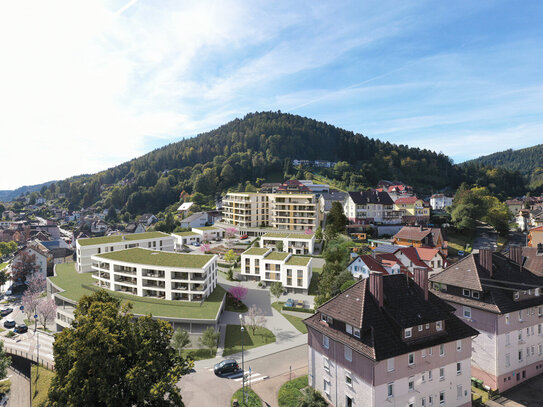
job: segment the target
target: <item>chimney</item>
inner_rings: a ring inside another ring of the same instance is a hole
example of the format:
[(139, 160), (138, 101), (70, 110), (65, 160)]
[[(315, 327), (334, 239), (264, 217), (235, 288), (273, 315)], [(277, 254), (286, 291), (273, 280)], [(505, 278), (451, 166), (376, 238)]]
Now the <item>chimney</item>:
[(492, 250), (490, 249), (480, 249), (479, 254), (479, 265), (489, 273), (491, 278), (492, 278), (493, 274), (493, 269)]
[(425, 301), (428, 301), (428, 275), (427, 270), (420, 268), (416, 268), (414, 271), (414, 280), (417, 285), (423, 290), (424, 296)]
[(423, 227), (422, 223), (419, 227), (419, 229), (422, 233), (423, 229)]
[(519, 246), (511, 246), (509, 252), (509, 256), (510, 260), (514, 261), (515, 263), (520, 264), (522, 263), (522, 248)]
[(370, 273), (369, 278), (369, 284), (370, 292), (377, 301), (380, 309), (383, 307), (384, 298), (383, 289), (383, 284), (382, 277), (380, 273)]

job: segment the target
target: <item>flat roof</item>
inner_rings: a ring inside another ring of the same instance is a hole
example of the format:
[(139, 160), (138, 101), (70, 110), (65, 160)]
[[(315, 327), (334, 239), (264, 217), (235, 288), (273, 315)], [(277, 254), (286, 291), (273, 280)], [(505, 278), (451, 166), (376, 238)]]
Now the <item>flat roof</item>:
[[(206, 319), (215, 319), (222, 302), (225, 291), (220, 285), (217, 285), (214, 291), (203, 303), (168, 300), (164, 300), (133, 295), (106, 290), (105, 291), (112, 296), (120, 299), (124, 302), (129, 302), (133, 304), (133, 314), (144, 315), (151, 314), (158, 317), (177, 318)], [(75, 263), (64, 263), (55, 265), (56, 276), (48, 277), (51, 282), (60, 289), (64, 291), (58, 295), (77, 302), (85, 295), (91, 295), (95, 292), (101, 289), (93, 284), (97, 281), (92, 277), (92, 273), (78, 273), (75, 267)]]
[(77, 239), (77, 242), (82, 246), (96, 245), (99, 244), (115, 243), (123, 241), (123, 235), (124, 237), (124, 241), (133, 241), (164, 237), (169, 237), (169, 235), (165, 233), (161, 232), (145, 232), (141, 233), (118, 235), (107, 236), (101, 237), (89, 238)]
[(193, 229), (201, 230), (205, 231), (208, 230), (222, 230), (222, 229), (218, 227), (208, 226), (206, 227), (194, 227)]
[(312, 258), (307, 257), (293, 256), (292, 255), (286, 263), (286, 265), (299, 266), (307, 266), (311, 259)]
[(106, 259), (140, 264), (169, 267), (192, 268), (202, 268), (214, 257), (213, 255), (199, 254), (190, 254), (169, 252), (159, 251), (141, 248), (134, 248), (123, 250), (100, 254), (94, 256)]
[(191, 232), (192, 231), (188, 232), (173, 232), (174, 235), (181, 236), (199, 236), (199, 234), (195, 232)]
[(263, 255), (269, 251), (271, 249), (267, 248), (264, 248), (255, 247), (251, 248), (242, 253), (242, 254), (251, 255)]
[(265, 258), (267, 260), (277, 260), (281, 261), (286, 259), (289, 255), (289, 253), (280, 252), (274, 251), (270, 252)]
[(267, 232), (261, 237), (264, 238), (280, 238), (301, 239), (311, 239), (314, 237), (314, 233), (308, 234), (303, 233), (296, 234), (298, 233), (293, 233), (271, 232)]

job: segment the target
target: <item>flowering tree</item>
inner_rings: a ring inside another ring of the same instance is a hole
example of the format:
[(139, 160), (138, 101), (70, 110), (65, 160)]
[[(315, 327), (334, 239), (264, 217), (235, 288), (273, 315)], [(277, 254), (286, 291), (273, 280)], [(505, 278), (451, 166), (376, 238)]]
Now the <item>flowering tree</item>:
[(55, 318), (56, 310), (57, 307), (53, 298), (42, 300), (38, 303), (37, 308), (37, 314), (40, 322), (43, 326), (45, 330), (47, 323)]
[(238, 286), (233, 286), (229, 289), (229, 293), (235, 301), (239, 303), (240, 302), (245, 298), (248, 292), (248, 288), (241, 285), (236, 285)]
[(27, 286), (27, 291), (34, 293), (40, 293), (44, 291), (46, 287), (46, 281), (42, 274), (33, 274), (28, 278), (26, 282)]
[(238, 232), (238, 230), (237, 229), (233, 227), (228, 227), (230, 228), (225, 229), (225, 234), (226, 238), (233, 238)]
[(249, 308), (247, 315), (248, 325), (254, 335), (257, 328), (265, 326), (266, 320), (261, 309), (256, 307), (257, 306), (253, 305)]
[(37, 311), (37, 307), (40, 301), (40, 293), (36, 292), (31, 292), (27, 289), (23, 294), (21, 303), (24, 307), (24, 311), (27, 315), (27, 319), (32, 320)]
[(209, 245), (211, 244), (205, 243), (200, 246), (200, 251), (205, 254), (205, 253), (209, 251), (211, 246)]
[(313, 232), (311, 228), (308, 228), (304, 230), (304, 234), (309, 235), (313, 234)]

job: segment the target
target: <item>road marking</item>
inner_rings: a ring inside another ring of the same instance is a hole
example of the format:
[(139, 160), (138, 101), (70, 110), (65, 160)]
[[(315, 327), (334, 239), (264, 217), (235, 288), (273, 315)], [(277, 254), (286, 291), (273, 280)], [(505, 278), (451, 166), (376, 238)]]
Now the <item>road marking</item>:
[[(252, 373), (250, 376), (247, 374), (245, 382), (247, 384), (253, 384), (260, 381), (264, 380), (268, 378), (268, 376), (262, 375), (258, 373)], [(231, 379), (234, 381), (238, 382), (242, 382), (243, 377), (239, 377), (241, 378)]]

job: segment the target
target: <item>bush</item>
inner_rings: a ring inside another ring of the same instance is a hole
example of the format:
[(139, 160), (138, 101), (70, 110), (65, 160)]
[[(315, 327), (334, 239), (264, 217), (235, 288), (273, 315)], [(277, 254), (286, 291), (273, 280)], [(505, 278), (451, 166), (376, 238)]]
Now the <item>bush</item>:
[(218, 267), (229, 268), (229, 267), (233, 266), (234, 263), (225, 263), (219, 262), (217, 263)]
[(313, 314), (315, 312), (314, 309), (300, 308), (284, 306), (283, 305), (282, 310), (287, 311), (291, 311), (307, 313)]
[(302, 395), (300, 390), (308, 386), (308, 376), (306, 375), (294, 379), (282, 385), (278, 393), (278, 403), (280, 407), (297, 407), (299, 404), (299, 399)]
[(262, 287), (263, 285), (263, 284), (260, 280), (257, 285), (258, 287)]
[(11, 381), (8, 379), (1, 382), (0, 383), (0, 395), (3, 394), (5, 394), (9, 392), (11, 387)]
[(16, 336), (15, 332), (11, 331), (9, 331), (6, 335), (6, 337), (11, 338), (15, 336)]

